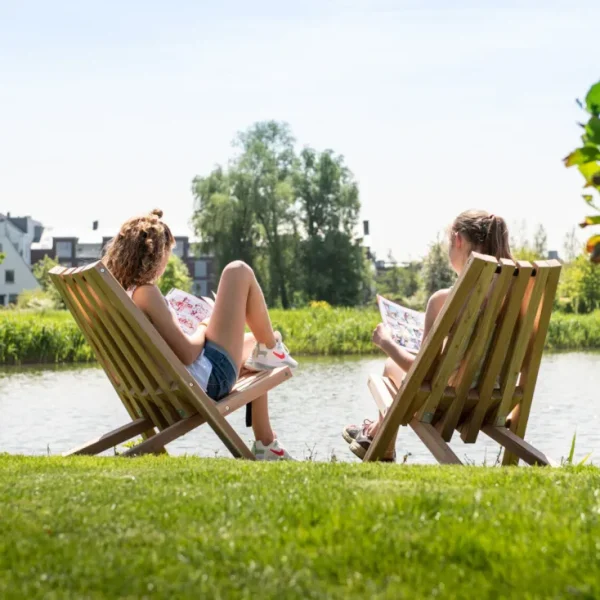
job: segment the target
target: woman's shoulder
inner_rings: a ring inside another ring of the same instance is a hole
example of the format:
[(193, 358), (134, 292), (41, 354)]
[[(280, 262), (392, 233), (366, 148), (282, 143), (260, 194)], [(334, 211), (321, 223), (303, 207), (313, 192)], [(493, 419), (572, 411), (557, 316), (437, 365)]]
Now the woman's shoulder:
[(129, 294), (136, 304), (142, 303), (145, 304), (153, 302), (160, 298), (162, 299), (162, 294), (157, 286), (153, 284), (145, 284), (143, 285), (137, 286), (128, 291)]
[(435, 308), (441, 308), (450, 294), (451, 292), (451, 288), (446, 288), (448, 289), (443, 289), (439, 290), (432, 294), (428, 302), (428, 307)]

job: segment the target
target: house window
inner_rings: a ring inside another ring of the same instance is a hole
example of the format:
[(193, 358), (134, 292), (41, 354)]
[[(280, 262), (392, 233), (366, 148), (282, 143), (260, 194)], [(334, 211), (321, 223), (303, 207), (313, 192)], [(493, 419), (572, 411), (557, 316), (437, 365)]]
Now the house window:
[(184, 247), (182, 242), (178, 242), (175, 246), (172, 251), (174, 255), (180, 258), (183, 258)]
[(0, 306), (4, 306), (5, 305), (6, 297), (4, 294), (0, 294)]
[(193, 286), (193, 290), (195, 295), (198, 296), (206, 296), (208, 293), (208, 283), (205, 279), (205, 281), (196, 281)]
[(14, 294), (10, 294), (12, 295), (9, 295), (9, 304), (16, 304), (18, 300), (18, 295)]
[(72, 258), (73, 243), (69, 241), (58, 241), (56, 244), (56, 250), (58, 258)]
[(204, 260), (197, 260), (196, 262), (195, 260), (194, 272), (195, 278), (206, 278), (207, 276), (207, 262)]
[(15, 275), (14, 270), (6, 270), (5, 275), (5, 283), (8, 284), (13, 284), (15, 281)]
[(3, 247), (1, 242), (0, 244), (0, 252), (4, 251), (3, 250)]

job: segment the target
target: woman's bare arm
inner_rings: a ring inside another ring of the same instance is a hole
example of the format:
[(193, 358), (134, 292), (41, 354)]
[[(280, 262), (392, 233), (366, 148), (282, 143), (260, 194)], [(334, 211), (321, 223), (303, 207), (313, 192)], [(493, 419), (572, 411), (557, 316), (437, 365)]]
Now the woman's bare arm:
[(147, 315), (159, 333), (182, 362), (186, 365), (192, 364), (200, 354), (205, 344), (206, 326), (200, 326), (196, 332), (190, 336), (186, 335), (181, 329), (175, 317), (168, 307), (163, 296), (158, 288), (153, 285), (145, 285), (137, 288), (133, 296), (134, 303)]
[[(411, 368), (417, 356), (412, 354), (397, 344), (393, 339), (387, 326), (383, 324), (379, 324), (375, 330), (373, 336), (373, 342), (378, 346), (402, 369), (406, 372)], [(425, 340), (432, 328), (448, 296), (450, 290), (445, 289), (434, 293), (429, 300), (425, 314), (424, 335), (423, 339)]]

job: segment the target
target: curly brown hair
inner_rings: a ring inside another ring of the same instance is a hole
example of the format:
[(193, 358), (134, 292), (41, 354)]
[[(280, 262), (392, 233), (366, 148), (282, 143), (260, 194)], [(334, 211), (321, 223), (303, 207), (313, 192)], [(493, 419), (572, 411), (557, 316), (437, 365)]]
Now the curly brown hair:
[(157, 208), (147, 215), (131, 218), (122, 225), (118, 234), (107, 245), (104, 260), (106, 266), (123, 288), (127, 291), (137, 286), (154, 283), (160, 274), (159, 270), (165, 257), (176, 243), (169, 227), (162, 221), (163, 211)]
[(484, 254), (496, 257), (498, 259), (504, 258), (513, 260), (510, 248), (508, 228), (505, 221), (502, 217), (478, 210), (469, 210), (460, 214), (455, 220), (451, 228), (451, 233), (460, 233), (474, 246), (475, 250)]

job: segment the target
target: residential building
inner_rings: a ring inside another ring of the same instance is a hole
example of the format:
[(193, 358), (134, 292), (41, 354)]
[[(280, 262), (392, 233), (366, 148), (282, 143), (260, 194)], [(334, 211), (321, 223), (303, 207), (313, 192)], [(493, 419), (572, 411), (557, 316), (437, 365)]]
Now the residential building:
[[(39, 242), (32, 247), (32, 260), (34, 264), (45, 256), (50, 256), (66, 267), (78, 267), (101, 259), (107, 244), (114, 236), (115, 231), (108, 229), (99, 229), (99, 221), (94, 221), (91, 228), (79, 230), (61, 230), (48, 228)], [(209, 295), (215, 287), (215, 279), (213, 269), (213, 257), (206, 255), (195, 255), (192, 244), (188, 236), (175, 235), (176, 245), (173, 251), (187, 266), (193, 281), (192, 292), (197, 295)]]
[(0, 267), (0, 307), (16, 303), (19, 294), (24, 291), (39, 288), (39, 284), (31, 272), (31, 245), (39, 241), (43, 232), (43, 225), (29, 217), (11, 217), (9, 212), (7, 215), (0, 214), (0, 253), (4, 255), (4, 259)]

